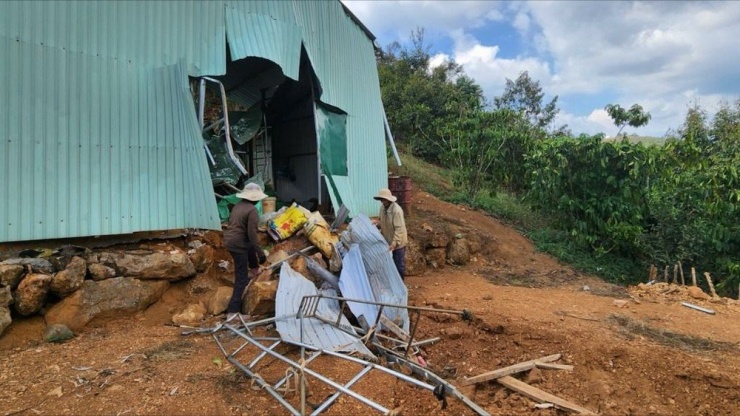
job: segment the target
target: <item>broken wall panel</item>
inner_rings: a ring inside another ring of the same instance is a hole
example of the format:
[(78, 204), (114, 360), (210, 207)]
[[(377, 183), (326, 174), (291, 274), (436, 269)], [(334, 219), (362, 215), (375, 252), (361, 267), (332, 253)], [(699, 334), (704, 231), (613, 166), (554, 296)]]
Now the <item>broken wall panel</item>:
[[(388, 244), (367, 216), (358, 214), (351, 222), (347, 232), (351, 242), (359, 245), (368, 279), (376, 302), (400, 305), (408, 305), (408, 291), (399, 274), (392, 259), (392, 255), (388, 248)], [(405, 330), (409, 331), (409, 318), (407, 309), (395, 308), (384, 308), (383, 314)]]
[[(374, 302), (375, 298), (367, 276), (359, 244), (352, 244), (348, 252), (342, 259), (342, 269), (339, 281), (339, 287), (344, 298), (363, 300)], [(352, 313), (359, 319), (362, 315), (368, 323), (372, 324), (376, 319), (379, 307), (377, 305), (351, 302), (347, 302)]]
[[(373, 357), (372, 353), (359, 341), (358, 337), (349, 334), (316, 318), (297, 318), (302, 299), (306, 296), (318, 295), (319, 293), (313, 283), (292, 269), (286, 261), (281, 267), (275, 305), (276, 327), (282, 339), (289, 342), (297, 342), (307, 344), (322, 349), (340, 352), (357, 352), (368, 357)], [(332, 321), (336, 321), (339, 306), (336, 300), (323, 299), (318, 303), (316, 314)], [(350, 325), (343, 315), (339, 324), (349, 329)], [(330, 301), (337, 304), (331, 306)]]

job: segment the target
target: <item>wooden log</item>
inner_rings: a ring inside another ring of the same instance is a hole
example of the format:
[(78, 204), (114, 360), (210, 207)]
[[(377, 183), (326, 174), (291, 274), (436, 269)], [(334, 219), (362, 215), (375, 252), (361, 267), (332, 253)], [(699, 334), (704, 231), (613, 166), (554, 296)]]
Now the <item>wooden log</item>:
[(514, 391), (540, 403), (551, 403), (557, 408), (569, 412), (573, 412), (586, 415), (595, 415), (596, 413), (568, 401), (527, 384), (510, 376), (504, 376), (495, 380), (500, 384)]
[(696, 276), (696, 272), (694, 267), (692, 267), (691, 270), (692, 280), (692, 284), (693, 286), (697, 286)]
[(460, 386), (467, 386), (495, 379), (512, 374), (529, 370), (535, 368), (537, 363), (547, 363), (556, 361), (561, 358), (561, 353), (552, 355), (516, 364), (506, 367), (491, 371), (469, 378), (464, 379), (460, 384)]
[(384, 315), (381, 315), (380, 322), (384, 327), (397, 336), (403, 341), (408, 342), (410, 335), (405, 331), (389, 319)]
[(706, 279), (709, 286), (710, 291), (713, 298), (718, 298), (718, 296), (717, 294), (710, 275), (708, 272), (705, 272), (704, 275)]
[(682, 265), (679, 261), (678, 264), (681, 280), (681, 285), (684, 286), (685, 286), (684, 272), (683, 271)]
[(668, 265), (666, 265), (664, 269), (663, 281), (667, 283), (668, 283)]

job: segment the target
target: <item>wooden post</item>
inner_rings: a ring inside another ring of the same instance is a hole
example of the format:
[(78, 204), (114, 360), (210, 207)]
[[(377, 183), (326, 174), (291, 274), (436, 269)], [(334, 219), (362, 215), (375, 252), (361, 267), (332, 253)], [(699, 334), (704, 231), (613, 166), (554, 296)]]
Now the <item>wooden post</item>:
[(664, 270), (663, 281), (667, 283), (668, 283), (668, 271), (669, 267), (670, 266), (666, 265)]
[(671, 281), (675, 284), (677, 284), (678, 278), (678, 264), (676, 264), (674, 265), (673, 274), (673, 281)]
[(680, 270), (681, 284), (683, 286), (685, 286), (684, 274), (681, 262), (678, 262), (679, 272)]
[(697, 286), (696, 276), (696, 272), (694, 267), (692, 267), (691, 270), (692, 280), (692, 284), (693, 286)]
[(655, 265), (651, 264), (649, 270), (649, 275), (648, 282), (653, 281), (655, 281), (657, 278), (657, 268)]
[(707, 272), (705, 272), (704, 275), (706, 279), (708, 284), (713, 298), (718, 298), (718, 296), (715, 290), (710, 274)]

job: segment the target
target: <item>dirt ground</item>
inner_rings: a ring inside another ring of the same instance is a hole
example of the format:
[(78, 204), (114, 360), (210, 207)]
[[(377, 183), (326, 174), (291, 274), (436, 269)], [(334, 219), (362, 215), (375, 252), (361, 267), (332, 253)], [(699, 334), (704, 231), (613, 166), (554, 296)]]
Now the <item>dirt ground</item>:
[[(465, 229), (471, 228), (489, 237), (488, 246), (465, 267), (450, 266), (407, 278), (410, 305), (470, 310), (474, 317), (472, 324), (446, 315), (423, 316), (416, 339), (441, 337), (440, 341), (424, 348), (429, 366), (455, 384), (470, 376), (547, 355), (563, 354), (557, 363), (573, 365), (573, 370), (535, 370), (514, 376), (536, 387), (601, 414), (724, 415), (738, 414), (740, 399), (740, 306), (734, 301), (713, 302), (693, 299), (662, 284), (624, 289), (574, 271), (536, 250), (527, 239), (490, 216), (436, 200), (423, 192), (416, 192), (408, 226), (452, 224)], [(225, 360), (211, 335), (181, 335), (182, 329), (167, 325), (173, 313), (204, 296), (192, 290), (193, 282), (173, 284), (161, 301), (137, 315), (92, 323), (73, 339), (60, 345), (42, 342), (43, 317), (16, 320), (0, 339), (0, 414), (38, 415), (43, 414), (106, 415), (171, 414), (175, 415), (286, 414), (280, 404)], [(373, 372), (352, 388), (402, 415), (456, 415), (473, 413), (451, 397), (445, 411), (429, 392), (384, 375)], [(559, 415), (561, 410), (534, 408), (535, 402), (496, 383), (488, 382), (462, 389), (468, 396), (492, 414)], [(344, 384), (361, 368), (356, 365), (340, 365), (322, 357), (309, 365)], [(326, 413), (336, 415), (376, 413), (344, 395)], [(278, 380), (286, 372), (273, 359), (256, 369), (265, 380)], [(318, 402), (332, 392), (324, 386), (309, 384), (309, 402)], [(712, 316), (680, 305), (681, 300), (716, 310)], [(223, 333), (220, 339), (234, 349), (240, 343)], [(242, 357), (253, 357), (256, 351), (244, 348)], [(213, 317), (203, 324), (210, 325), (223, 317)]]

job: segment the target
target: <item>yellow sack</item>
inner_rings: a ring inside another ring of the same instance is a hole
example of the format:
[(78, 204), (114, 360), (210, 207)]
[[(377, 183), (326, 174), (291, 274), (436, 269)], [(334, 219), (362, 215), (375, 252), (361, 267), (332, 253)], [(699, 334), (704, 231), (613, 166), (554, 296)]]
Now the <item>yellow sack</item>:
[(307, 222), (307, 218), (295, 204), (294, 204), (280, 215), (273, 219), (268, 221), (268, 234), (276, 241), (283, 240), (291, 236)]
[(331, 259), (333, 254), (333, 245), (337, 244), (339, 240), (338, 236), (331, 234), (328, 224), (324, 221), (320, 222), (309, 221), (305, 227), (305, 235), (310, 242), (319, 249), (319, 250), (326, 258)]

